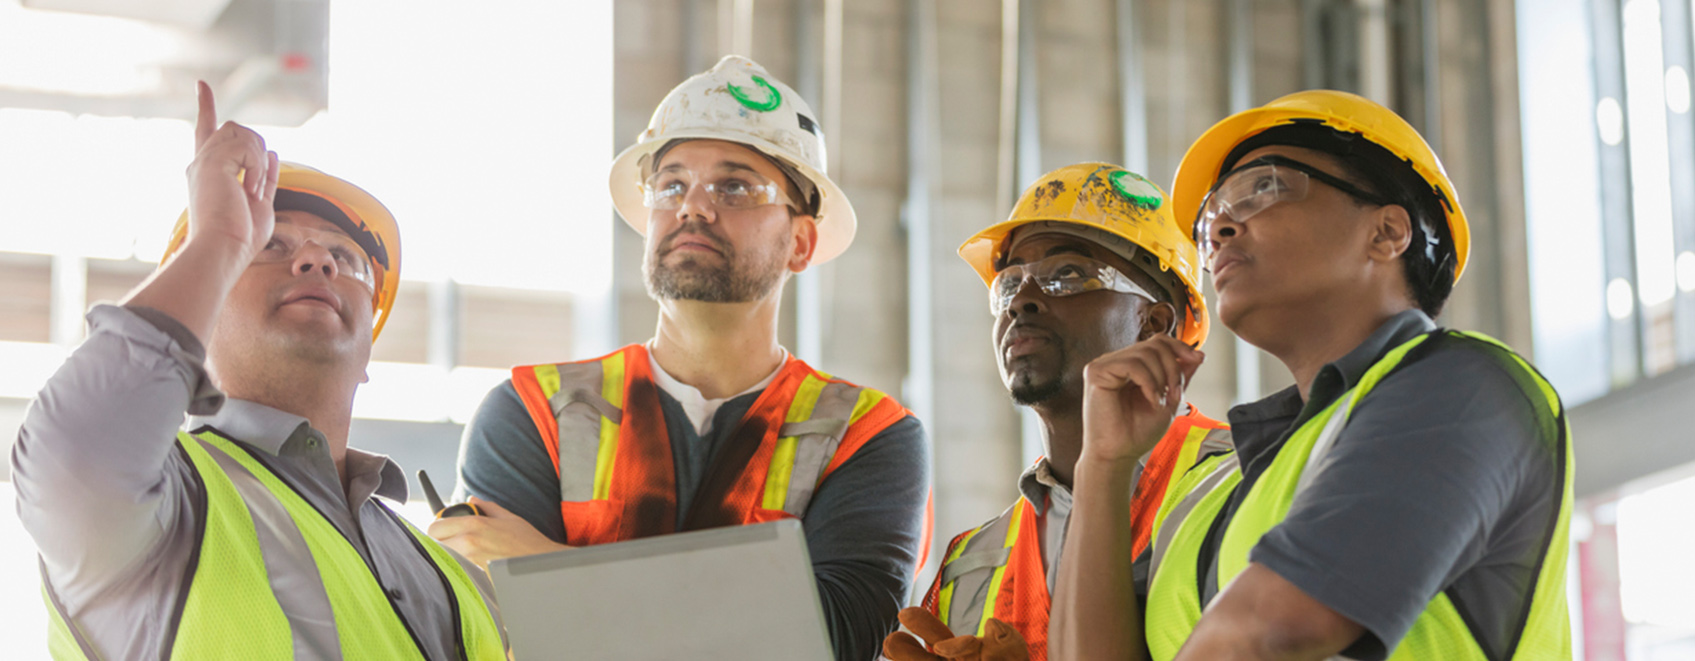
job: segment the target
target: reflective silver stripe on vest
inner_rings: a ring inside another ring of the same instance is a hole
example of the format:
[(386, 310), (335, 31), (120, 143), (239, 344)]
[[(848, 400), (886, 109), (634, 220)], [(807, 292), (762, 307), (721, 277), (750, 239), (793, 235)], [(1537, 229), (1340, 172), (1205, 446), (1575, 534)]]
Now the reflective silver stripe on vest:
[[(1196, 464), (1210, 455), (1234, 450), (1233, 439), (1230, 428), (1216, 428), (1209, 431), (1198, 446), (1196, 454)], [(1174, 470), (1186, 471), (1189, 467), (1174, 467)]]
[(558, 451), (561, 500), (565, 502), (589, 501), (593, 498), (594, 482), (600, 443), (601, 422), (603, 417), (619, 425), (622, 413), (602, 396), (603, 368), (600, 361), (557, 365), (560, 389), (548, 399), (558, 426)]
[(1310, 451), (1309, 456), (1297, 483), (1295, 494), (1303, 493), (1319, 471), (1315, 470), (1316, 465), (1327, 455), (1346, 425), (1356, 393), (1352, 388), (1342, 398), (1337, 408), (1321, 431)]
[(340, 660), (342, 656), (331, 605), (319, 570), (298, 526), (274, 494), (242, 464), (212, 444), (196, 439), (226, 474), (247, 507), (255, 526), (271, 589), (289, 623), (295, 659)]
[(1171, 540), (1191, 511), (1209, 494), (1219, 487), (1232, 471), (1239, 467), (1239, 458), (1234, 452), (1219, 461), (1208, 475), (1199, 482), (1194, 489), (1183, 495), (1182, 500), (1170, 510), (1152, 541), (1152, 552), (1149, 576), (1156, 576), (1164, 556), (1169, 549)]
[(779, 431), (781, 437), (796, 436), (796, 447), (793, 466), (783, 509), (786, 513), (799, 517), (803, 516), (825, 468), (829, 465), (849, 428), (850, 419), (863, 389), (843, 383), (829, 382), (822, 388), (808, 420), (784, 424)]
[[(950, 582), (954, 585), (950, 603), (948, 625), (953, 629), (962, 633), (975, 633), (983, 611), (990, 596), (988, 592), (994, 569), (1004, 566), (1010, 557), (1010, 550), (1005, 547), (1007, 533), (1017, 509), (1016, 503), (995, 520), (984, 525), (966, 544), (966, 548), (954, 562), (948, 563), (942, 568), (944, 589)], [(972, 565), (956, 571), (952, 569), (954, 565), (962, 562)], [(969, 627), (961, 628), (962, 623), (969, 623)], [(997, 558), (999, 562), (985, 562)]]

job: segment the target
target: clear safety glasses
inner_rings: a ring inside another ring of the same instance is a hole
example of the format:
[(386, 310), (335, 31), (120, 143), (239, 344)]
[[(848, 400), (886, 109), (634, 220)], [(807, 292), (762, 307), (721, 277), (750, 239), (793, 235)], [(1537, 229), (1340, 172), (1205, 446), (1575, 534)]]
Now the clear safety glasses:
[(274, 227), (270, 240), (254, 259), (252, 263), (273, 263), (293, 261), (299, 250), (309, 242), (324, 248), (336, 263), (338, 277), (347, 277), (359, 283), (367, 289), (375, 292), (376, 267), (363, 249), (348, 236), (340, 232), (302, 227), (286, 222), (277, 222)]
[(642, 186), (645, 207), (656, 210), (674, 210), (680, 208), (690, 191), (697, 186), (703, 189), (715, 205), (723, 208), (744, 209), (776, 204), (794, 206), (783, 190), (782, 185), (752, 171), (740, 168), (715, 170), (707, 173), (697, 173), (679, 166), (672, 166), (650, 176)]
[(1111, 266), (1081, 255), (1062, 254), (1048, 257), (1031, 263), (1010, 265), (996, 274), (989, 291), (991, 311), (996, 317), (1006, 310), (1027, 279), (1033, 280), (1041, 292), (1050, 297), (1070, 296), (1103, 289), (1142, 297), (1151, 302), (1158, 299)]
[(1363, 190), (1341, 179), (1293, 159), (1272, 155), (1259, 158), (1237, 167), (1221, 177), (1204, 200), (1194, 226), (1194, 235), (1202, 264), (1210, 270), (1211, 256), (1215, 249), (1210, 237), (1213, 225), (1222, 220), (1243, 223), (1277, 203), (1304, 200), (1308, 193), (1311, 179), (1315, 179), (1357, 199), (1375, 205), (1391, 204), (1386, 198)]

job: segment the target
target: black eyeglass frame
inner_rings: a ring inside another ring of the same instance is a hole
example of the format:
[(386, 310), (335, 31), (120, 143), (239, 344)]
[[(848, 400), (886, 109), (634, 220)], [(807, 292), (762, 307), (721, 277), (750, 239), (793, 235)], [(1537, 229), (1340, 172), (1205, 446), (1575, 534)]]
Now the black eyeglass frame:
[[(1300, 161), (1279, 155), (1266, 155), (1235, 167), (1221, 175), (1209, 190), (1198, 209), (1196, 218), (1191, 223), (1198, 231), (1200, 216), (1204, 214), (1215, 194), (1230, 178), (1239, 172), (1255, 167), (1265, 166), (1284, 167), (1299, 171), (1360, 201), (1373, 205), (1384, 206), (1397, 203), (1382, 195), (1366, 191), (1351, 183)], [(1198, 245), (1202, 238), (1192, 234), (1192, 238)]]

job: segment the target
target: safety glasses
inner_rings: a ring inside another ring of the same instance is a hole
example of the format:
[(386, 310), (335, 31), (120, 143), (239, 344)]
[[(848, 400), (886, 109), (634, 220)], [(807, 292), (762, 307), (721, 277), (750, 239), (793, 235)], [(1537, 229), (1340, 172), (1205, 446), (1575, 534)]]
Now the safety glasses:
[(353, 280), (374, 293), (377, 268), (363, 249), (348, 236), (339, 232), (302, 227), (286, 222), (277, 222), (267, 244), (252, 261), (256, 264), (292, 262), (299, 251), (308, 243), (313, 243), (325, 249), (336, 263), (338, 277), (345, 277)]
[(991, 313), (998, 316), (1006, 310), (1027, 279), (1032, 280), (1043, 294), (1050, 297), (1064, 297), (1100, 290), (1106, 290), (1139, 296), (1151, 302), (1158, 299), (1111, 266), (1081, 255), (1063, 254), (1048, 257), (1034, 262), (1008, 266), (997, 273), (989, 288)]
[(1205, 198), (1195, 223), (1193, 236), (1198, 246), (1201, 262), (1210, 269), (1211, 256), (1215, 248), (1210, 238), (1213, 225), (1223, 219), (1242, 224), (1276, 203), (1302, 201), (1308, 194), (1311, 180), (1315, 179), (1361, 201), (1376, 205), (1386, 205), (1392, 203), (1388, 199), (1365, 190), (1304, 163), (1281, 156), (1269, 155), (1239, 166), (1222, 176)]
[(721, 169), (701, 174), (676, 165), (651, 175), (642, 185), (645, 206), (654, 210), (674, 210), (680, 208), (691, 190), (698, 186), (707, 193), (715, 206), (723, 208), (744, 209), (776, 204), (794, 206), (779, 183), (770, 180), (751, 170), (740, 168)]

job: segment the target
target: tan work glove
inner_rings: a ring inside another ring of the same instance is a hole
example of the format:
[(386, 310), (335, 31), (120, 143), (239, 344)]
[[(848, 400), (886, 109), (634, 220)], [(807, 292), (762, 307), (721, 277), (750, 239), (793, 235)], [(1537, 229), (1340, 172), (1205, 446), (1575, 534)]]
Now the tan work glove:
[[(892, 661), (1028, 661), (1030, 657), (1026, 641), (1013, 627), (997, 619), (990, 618), (983, 636), (957, 636), (933, 614), (921, 608), (910, 607), (902, 610), (898, 616), (903, 626), (924, 639), (924, 644), (906, 632), (897, 631), (886, 637), (883, 647), (884, 655)], [(926, 643), (933, 649), (934, 653), (925, 650)]]

